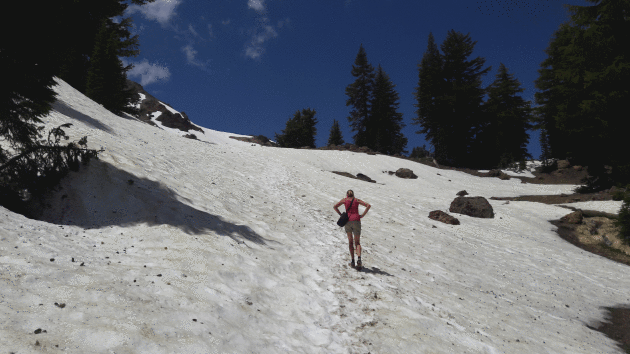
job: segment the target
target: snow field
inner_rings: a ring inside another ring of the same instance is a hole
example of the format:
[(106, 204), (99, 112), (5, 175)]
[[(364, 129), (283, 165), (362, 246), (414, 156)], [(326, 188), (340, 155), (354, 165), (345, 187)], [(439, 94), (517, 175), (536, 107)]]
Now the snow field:
[[(530, 194), (570, 193), (575, 186), (521, 184), (519, 180), (480, 178), (455, 171), (439, 170), (406, 160), (348, 152), (269, 148), (229, 139), (230, 134), (206, 129), (197, 141), (111, 114), (61, 81), (57, 89), (66, 108), (44, 119), (49, 127), (72, 121), (67, 133), (74, 141), (87, 134), (90, 148), (106, 147), (99, 160), (64, 180), (60, 191), (51, 196), (52, 207), (38, 222), (0, 208), (0, 347), (17, 352), (30, 352), (37, 348), (51, 350), (57, 345), (68, 353), (267, 353), (290, 352), (319, 353), (618, 353), (615, 343), (584, 325), (603, 318), (601, 307), (630, 302), (630, 281), (624, 266), (578, 249), (559, 238), (548, 222), (572, 211), (541, 203), (490, 201), (496, 213), (494, 219), (479, 219), (456, 214), (462, 225), (450, 226), (427, 219), (430, 210), (446, 210), (458, 191), (464, 189), (472, 196), (514, 196)], [(349, 190), (373, 206), (362, 221), (363, 273), (347, 268), (349, 258), (346, 234), (335, 225), (338, 217), (331, 207)], [(382, 172), (408, 167), (420, 178), (406, 181)], [(339, 176), (330, 171), (366, 174), (379, 183), (370, 183)], [(38, 327), (48, 332), (33, 334)]]

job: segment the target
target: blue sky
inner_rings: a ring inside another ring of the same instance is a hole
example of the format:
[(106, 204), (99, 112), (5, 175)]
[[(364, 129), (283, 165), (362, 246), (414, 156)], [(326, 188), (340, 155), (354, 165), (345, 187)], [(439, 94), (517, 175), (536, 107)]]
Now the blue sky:
[[(136, 65), (128, 77), (142, 84), (147, 91), (180, 111), (184, 111), (194, 123), (211, 129), (249, 135), (264, 135), (272, 139), (285, 128), (286, 121), (298, 110), (309, 108), (316, 110), (317, 126), (316, 147), (325, 146), (334, 119), (339, 120), (345, 142), (353, 142), (347, 117), (351, 108), (346, 106), (345, 87), (354, 81), (350, 72), (360, 45), (364, 46), (369, 61), (376, 68), (380, 63), (395, 85), (400, 98), (400, 109), (406, 126), (402, 131), (408, 139), (407, 151), (427, 143), (422, 135), (414, 133), (420, 128), (411, 124), (415, 109), (413, 92), (418, 83), (417, 66), (427, 47), (428, 33), (432, 32), (439, 47), (451, 29), (471, 36), (477, 43), (470, 59), (481, 57), (487, 59), (483, 68), (491, 66), (491, 71), (482, 79), (484, 88), (494, 81), (500, 63), (504, 64), (526, 90), (520, 95), (534, 104), (535, 80), (551, 36), (561, 23), (569, 21), (569, 16), (562, 4), (587, 6), (586, 0), (480, 1), (445, 0), (437, 1), (350, 0), (328, 1), (271, 0), (223, 0), (219, 1), (158, 0), (144, 6), (131, 5), (126, 15), (134, 19), (134, 32), (140, 35), (140, 55), (125, 60)], [(529, 151), (536, 159), (540, 154), (537, 132), (531, 132)]]

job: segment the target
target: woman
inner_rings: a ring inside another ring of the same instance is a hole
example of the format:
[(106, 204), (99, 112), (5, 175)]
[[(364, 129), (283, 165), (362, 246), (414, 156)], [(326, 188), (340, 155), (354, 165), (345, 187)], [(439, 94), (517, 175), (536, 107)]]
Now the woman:
[[(358, 270), (362, 269), (360, 240), (361, 228), (361, 224), (360, 220), (367, 213), (371, 206), (359, 199), (354, 199), (354, 194), (352, 190), (348, 190), (345, 198), (334, 205), (334, 209), (340, 216), (341, 214), (338, 209), (341, 204), (345, 205), (346, 210), (349, 220), (345, 226), (345, 231), (346, 231), (349, 243), (349, 249), (352, 260), (350, 264), (351, 267), (355, 267), (354, 252), (355, 246), (357, 252), (358, 260), (356, 266)], [(366, 208), (361, 216), (359, 213), (358, 205), (362, 205)], [(354, 247), (353, 244), (353, 233), (354, 235)]]

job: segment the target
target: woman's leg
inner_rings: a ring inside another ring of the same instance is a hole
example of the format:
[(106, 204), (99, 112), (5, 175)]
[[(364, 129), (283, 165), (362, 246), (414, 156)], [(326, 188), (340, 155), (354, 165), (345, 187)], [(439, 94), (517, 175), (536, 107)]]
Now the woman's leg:
[(360, 239), (360, 235), (355, 234), (354, 237), (354, 242), (356, 249), (357, 257), (361, 257), (361, 250)]
[(348, 239), (349, 243), (349, 250), (351, 257), (351, 258), (354, 263), (354, 252), (353, 241), (352, 232), (347, 232)]

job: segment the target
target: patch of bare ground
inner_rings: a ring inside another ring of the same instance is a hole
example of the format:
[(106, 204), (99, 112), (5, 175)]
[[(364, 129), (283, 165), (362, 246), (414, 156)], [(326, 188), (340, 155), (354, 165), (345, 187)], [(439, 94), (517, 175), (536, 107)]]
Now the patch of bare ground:
[[(560, 237), (574, 245), (584, 250), (623, 264), (630, 266), (630, 247), (622, 242), (618, 229), (613, 223), (612, 218), (600, 216), (584, 217), (581, 224), (572, 224), (558, 220), (551, 221), (552, 224), (558, 227), (557, 232)], [(586, 326), (589, 328), (600, 332), (617, 342), (620, 349), (630, 354), (630, 305), (619, 305), (612, 307), (606, 307), (605, 322)], [(590, 211), (583, 211), (584, 215), (598, 213)]]
[(490, 197), (490, 199), (495, 200), (520, 201), (524, 201), (537, 202), (547, 204), (558, 204), (579, 202), (588, 201), (605, 201), (612, 200), (612, 195), (608, 190), (596, 193), (587, 193), (581, 194), (577, 193), (571, 194), (549, 195), (529, 195), (513, 197)]

